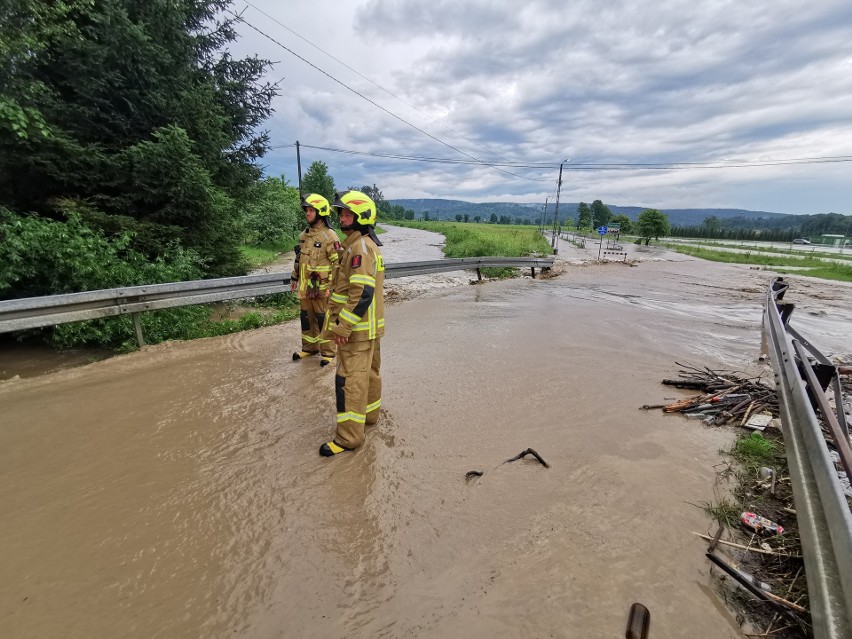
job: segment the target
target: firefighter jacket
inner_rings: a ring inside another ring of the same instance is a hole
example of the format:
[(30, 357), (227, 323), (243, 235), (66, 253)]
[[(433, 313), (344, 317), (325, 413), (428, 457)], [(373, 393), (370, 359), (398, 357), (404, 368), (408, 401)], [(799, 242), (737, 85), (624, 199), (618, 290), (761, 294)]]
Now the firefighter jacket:
[(339, 264), (339, 258), (342, 248), (336, 233), (324, 224), (317, 224), (308, 228), (300, 234), (291, 280), (298, 280), (298, 299), (325, 297), (325, 292), (334, 281), (334, 276)]
[(324, 339), (333, 339), (336, 334), (355, 342), (373, 340), (384, 334), (384, 314), (383, 291), (384, 267), (383, 258), (377, 246), (369, 236), (356, 232), (349, 235), (343, 244), (343, 253), (340, 266), (329, 301), (326, 325), (323, 336)]

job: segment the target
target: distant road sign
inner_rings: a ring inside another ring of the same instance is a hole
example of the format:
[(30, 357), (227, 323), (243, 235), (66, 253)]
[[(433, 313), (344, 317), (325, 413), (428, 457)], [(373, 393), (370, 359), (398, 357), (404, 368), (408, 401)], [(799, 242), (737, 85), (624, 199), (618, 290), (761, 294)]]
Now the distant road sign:
[(602, 236), (607, 234), (608, 230), (607, 226), (602, 226), (598, 228), (597, 229), (598, 234)]

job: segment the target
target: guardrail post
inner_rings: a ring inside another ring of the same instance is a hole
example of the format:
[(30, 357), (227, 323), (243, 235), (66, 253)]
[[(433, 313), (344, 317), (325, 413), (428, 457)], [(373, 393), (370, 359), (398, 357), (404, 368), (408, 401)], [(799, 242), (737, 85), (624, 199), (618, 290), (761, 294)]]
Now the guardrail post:
[(134, 312), (132, 315), (135, 332), (137, 343), (140, 348), (146, 345), (145, 343), (141, 325), (140, 317), (140, 313)]
[(531, 275), (534, 280), (535, 278), (535, 267), (531, 267)]
[(478, 281), (481, 281), (482, 279), (481, 271), (479, 267), (477, 267), (476, 270), (478, 278)]

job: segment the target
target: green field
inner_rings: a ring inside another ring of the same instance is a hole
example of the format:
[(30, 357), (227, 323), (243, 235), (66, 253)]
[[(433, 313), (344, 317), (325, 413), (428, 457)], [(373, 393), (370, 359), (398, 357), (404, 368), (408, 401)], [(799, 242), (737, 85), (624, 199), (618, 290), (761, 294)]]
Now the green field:
[(720, 242), (698, 240), (687, 243), (686, 246), (715, 247), (733, 249), (744, 251), (750, 251), (791, 256), (823, 258), (845, 261), (852, 261), (852, 254), (848, 254), (828, 253), (819, 251), (809, 250), (785, 249), (768, 246), (763, 246), (752, 244), (728, 244)]
[(444, 251), (445, 257), (452, 258), (493, 256), (500, 257), (521, 257), (537, 255), (552, 255), (550, 244), (539, 233), (537, 227), (509, 225), (444, 222), (403, 221), (393, 221), (396, 225), (436, 232), (445, 236), (446, 240)]
[[(832, 263), (811, 255), (806, 257), (796, 257), (760, 252), (751, 252), (739, 253), (728, 251), (721, 251), (674, 243), (665, 243), (666, 247), (677, 252), (712, 261), (730, 263), (749, 264), (774, 267), (777, 272), (803, 275), (825, 279), (841, 281), (852, 281), (852, 265)], [(783, 267), (795, 267), (786, 269)]]

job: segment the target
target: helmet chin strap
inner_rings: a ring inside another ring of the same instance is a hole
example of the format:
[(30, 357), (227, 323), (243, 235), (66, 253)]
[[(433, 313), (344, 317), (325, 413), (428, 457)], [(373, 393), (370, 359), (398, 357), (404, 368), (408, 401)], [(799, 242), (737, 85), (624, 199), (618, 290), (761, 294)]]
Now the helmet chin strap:
[(378, 247), (383, 245), (376, 234), (373, 226), (367, 226), (362, 230), (362, 234), (365, 234), (369, 236)]

